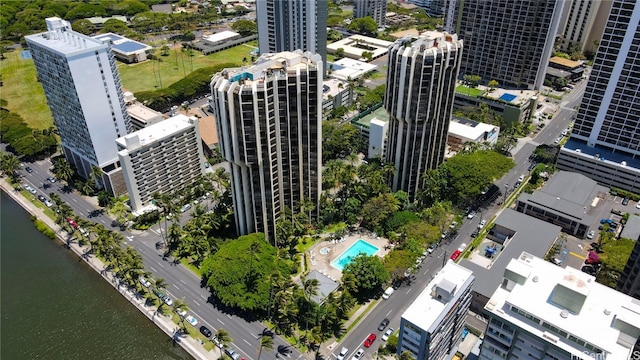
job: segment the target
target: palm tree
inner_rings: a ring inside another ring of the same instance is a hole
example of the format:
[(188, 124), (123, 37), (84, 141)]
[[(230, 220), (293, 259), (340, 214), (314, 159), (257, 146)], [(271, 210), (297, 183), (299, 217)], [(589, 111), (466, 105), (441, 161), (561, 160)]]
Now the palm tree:
[(182, 327), (186, 332), (186, 326), (184, 322), (185, 318), (184, 316), (180, 315), (181, 312), (185, 313), (189, 311), (189, 307), (188, 306), (184, 301), (180, 299), (176, 299), (173, 306), (174, 310), (179, 316), (181, 320)]
[[(155, 281), (154, 285), (156, 292), (156, 296), (158, 293), (162, 293), (163, 290), (167, 288), (168, 284), (163, 278), (157, 278)], [(162, 298), (159, 297), (159, 304), (157, 310), (159, 313), (165, 303)]]
[(58, 159), (54, 165), (54, 172), (56, 177), (60, 180), (62, 180), (68, 183), (73, 177), (74, 171), (70, 164), (66, 160), (62, 158), (58, 158)]
[(269, 334), (263, 332), (261, 336), (260, 343), (260, 347), (258, 356), (258, 360), (260, 359), (263, 347), (270, 350), (274, 348), (274, 342), (273, 337)]
[(102, 180), (102, 176), (105, 174), (103, 170), (98, 166), (93, 165), (91, 168), (90, 174), (89, 174), (91, 179), (94, 183), (94, 184), (100, 188), (104, 188), (104, 185)]
[(227, 344), (233, 341), (230, 337), (228, 332), (225, 330), (221, 328), (219, 328), (215, 335), (216, 339), (222, 344), (223, 348), (227, 346)]
[(18, 158), (14, 155), (9, 153), (2, 153), (0, 160), (0, 170), (1, 170), (15, 181), (17, 177), (16, 171), (20, 168), (20, 162)]

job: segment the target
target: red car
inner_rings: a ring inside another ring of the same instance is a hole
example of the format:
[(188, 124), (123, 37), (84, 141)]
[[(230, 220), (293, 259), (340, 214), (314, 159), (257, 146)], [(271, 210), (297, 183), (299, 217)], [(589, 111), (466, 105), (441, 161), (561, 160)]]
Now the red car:
[(376, 334), (372, 333), (365, 339), (364, 344), (364, 346), (368, 348), (371, 346), (376, 339)]
[(451, 254), (450, 259), (454, 261), (460, 256), (461, 252), (460, 250), (456, 250)]
[(67, 218), (66, 220), (74, 229), (78, 229), (78, 226), (76, 222), (71, 218)]

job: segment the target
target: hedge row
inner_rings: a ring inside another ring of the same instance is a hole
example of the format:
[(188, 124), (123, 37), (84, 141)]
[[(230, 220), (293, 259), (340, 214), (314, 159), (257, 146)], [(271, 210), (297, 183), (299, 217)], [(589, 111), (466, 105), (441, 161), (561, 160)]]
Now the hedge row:
[(38, 219), (34, 218), (32, 218), (35, 225), (36, 229), (46, 236), (51, 239), (55, 239), (56, 235), (54, 231), (50, 228), (42, 221)]
[(145, 105), (157, 111), (164, 112), (169, 111), (172, 105), (177, 105), (185, 101), (189, 101), (196, 97), (207, 95), (210, 91), (210, 84), (212, 76), (225, 68), (239, 67), (234, 63), (224, 63), (211, 67), (201, 68), (194, 71), (182, 79), (165, 88), (152, 91), (143, 91), (135, 94), (136, 98)]

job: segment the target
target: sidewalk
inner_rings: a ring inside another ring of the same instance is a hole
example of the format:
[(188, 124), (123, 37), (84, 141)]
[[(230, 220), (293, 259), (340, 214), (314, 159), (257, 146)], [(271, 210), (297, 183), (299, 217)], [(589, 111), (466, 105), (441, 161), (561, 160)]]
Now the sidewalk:
[(55, 231), (59, 240), (63, 243), (68, 244), (69, 248), (89, 265), (128, 300), (134, 305), (148, 318), (157, 326), (172, 338), (192, 356), (197, 359), (219, 359), (222, 355), (220, 349), (214, 346), (211, 351), (207, 351), (199, 340), (186, 336), (180, 336), (177, 332), (179, 326), (172, 321), (171, 317), (158, 314), (155, 307), (145, 305), (145, 299), (139, 296), (125, 287), (121, 286), (115, 275), (109, 271), (105, 271), (106, 267), (102, 261), (92, 256), (87, 256), (83, 254), (90, 248), (87, 246), (81, 246), (76, 242), (67, 242), (71, 235), (67, 233), (50, 218), (45, 214), (43, 210), (26, 199), (19, 193), (7, 182), (5, 178), (0, 178), (0, 187), (27, 211), (33, 216), (42, 221), (53, 230)]
[[(349, 329), (349, 327), (357, 321), (360, 321), (360, 317), (366, 312), (370, 312), (374, 310), (377, 305), (377, 303), (370, 308), (372, 302), (376, 302), (380, 299), (373, 299), (368, 302), (362, 305), (355, 313), (351, 315), (347, 321), (345, 321), (342, 327), (345, 329)], [(320, 352), (324, 359), (329, 359), (329, 354), (335, 351), (339, 351), (340, 350), (335, 348), (338, 344), (338, 342), (334, 337), (332, 342), (326, 345)]]

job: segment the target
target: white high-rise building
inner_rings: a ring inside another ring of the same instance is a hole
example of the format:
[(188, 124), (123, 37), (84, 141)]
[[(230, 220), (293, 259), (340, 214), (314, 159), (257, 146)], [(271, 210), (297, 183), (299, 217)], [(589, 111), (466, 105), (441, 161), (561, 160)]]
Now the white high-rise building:
[(397, 354), (399, 355), (406, 351), (410, 352), (414, 359), (437, 360), (452, 358), (459, 343), (472, 297), (471, 292), (474, 281), (473, 272), (449, 260), (446, 265), (439, 271), (427, 286), (402, 315), (398, 339)]
[(458, 35), (466, 44), (459, 75), (479, 75), (484, 83), (495, 80), (503, 86), (534, 90), (542, 89), (547, 68), (562, 16), (562, 10), (565, 0), (463, 0), (446, 0), (445, 9), (444, 30)]
[(354, 18), (358, 18), (369, 17), (373, 18), (376, 22), (379, 28), (383, 27), (385, 24), (387, 8), (387, 0), (354, 0)]
[(311, 218), (317, 218), (321, 188), (322, 82), (323, 59), (317, 54), (299, 51), (264, 54), (250, 67), (226, 69), (214, 75), (211, 84), (212, 99), (210, 103), (214, 111), (222, 155), (229, 162), (232, 194), (237, 231), (242, 235), (262, 231), (272, 243), (276, 240), (276, 222), (286, 214), (285, 207), (297, 212), (303, 203), (309, 201), (315, 207), (307, 211)]
[(620, 188), (640, 194), (640, 2), (633, 0), (613, 0), (610, 13), (598, 50), (582, 101), (576, 117), (570, 139), (560, 151), (557, 162), (558, 168), (581, 173), (603, 184)]
[(105, 174), (97, 183), (111, 193), (116, 194), (126, 191), (114, 140), (127, 134), (130, 130), (129, 116), (126, 111), (120, 80), (110, 45), (72, 30), (69, 22), (54, 17), (45, 19), (48, 31), (24, 37), (28, 45), (60, 138), (65, 158), (76, 168), (80, 177), (89, 178), (93, 166), (100, 167)]
[(327, 20), (327, 1), (305, 0), (258, 0), (256, 4), (256, 17), (258, 29), (258, 37), (260, 54), (300, 50), (320, 54), (324, 63), (326, 64)]
[(414, 41), (408, 37), (396, 41), (389, 49), (386, 92), (383, 106), (389, 113), (389, 126), (386, 150), (386, 161), (395, 164), (396, 171), (391, 184), (393, 191), (402, 190), (408, 193), (410, 201), (413, 201), (422, 183), (421, 178), (427, 170), (435, 169), (444, 161), (449, 123), (451, 118), (455, 95), (455, 88), (462, 55), (463, 43), (455, 35), (438, 32), (426, 32), (418, 40)]
[(171, 195), (196, 185), (205, 172), (203, 148), (198, 125), (198, 118), (180, 114), (144, 128), (116, 140), (120, 162), (124, 170), (124, 175), (129, 195), (131, 207), (134, 212), (140, 212), (152, 202), (154, 193), (167, 194)]
[(594, 53), (597, 49), (595, 42), (599, 42), (603, 32), (611, 6), (613, 0), (569, 0), (565, 6), (566, 18), (563, 25), (560, 39), (560, 45), (563, 49), (568, 50), (573, 46), (579, 46), (584, 51)]
[(512, 259), (506, 267), (501, 285), (493, 294), (484, 308), (489, 320), (480, 354), (481, 360), (542, 359), (571, 360), (591, 360), (595, 359), (622, 360), (632, 359), (640, 354), (634, 347), (640, 336), (640, 301), (596, 282), (594, 277), (571, 267), (564, 268), (524, 252), (516, 259)]

